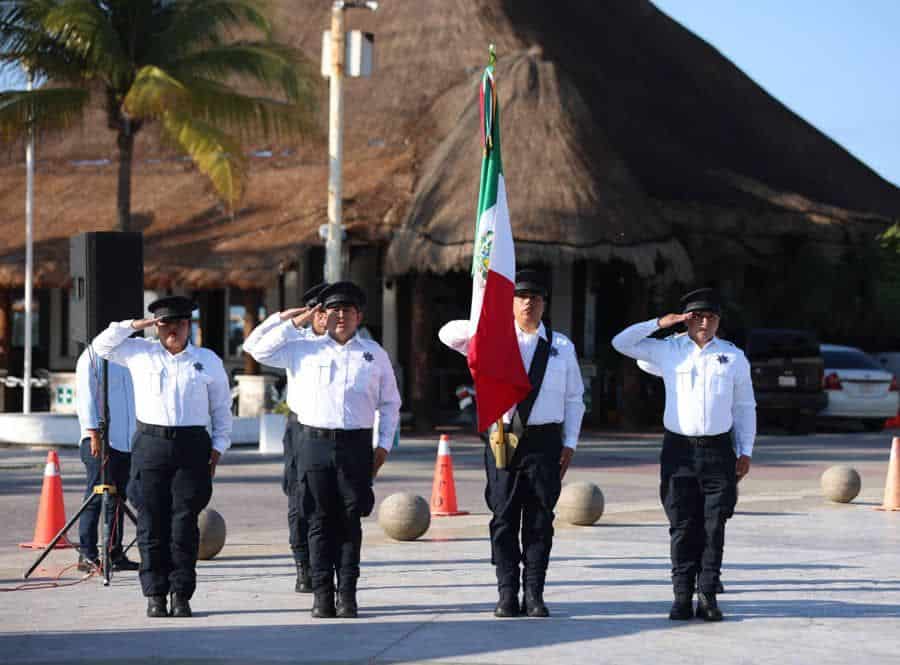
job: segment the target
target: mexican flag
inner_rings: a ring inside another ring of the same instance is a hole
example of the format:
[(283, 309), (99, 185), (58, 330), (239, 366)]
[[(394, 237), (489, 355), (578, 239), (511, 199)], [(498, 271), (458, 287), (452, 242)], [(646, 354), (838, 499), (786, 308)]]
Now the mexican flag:
[(477, 400), (478, 431), (485, 431), (508, 410), (526, 397), (531, 388), (521, 357), (515, 332), (512, 312), (515, 274), (515, 256), (502, 165), (500, 144), (499, 109), (494, 83), (494, 54), (482, 78), (480, 100), (483, 153), (472, 268), (473, 284), (470, 319), (474, 334), (469, 345), (467, 360), (475, 385)]

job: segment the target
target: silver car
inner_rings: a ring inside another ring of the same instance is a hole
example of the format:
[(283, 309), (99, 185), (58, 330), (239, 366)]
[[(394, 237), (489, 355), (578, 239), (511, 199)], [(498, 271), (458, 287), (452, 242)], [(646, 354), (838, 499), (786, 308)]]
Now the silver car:
[(823, 418), (860, 420), (869, 431), (880, 431), (885, 425), (885, 421), (897, 415), (900, 407), (900, 394), (896, 380), (890, 372), (884, 370), (876, 360), (856, 347), (822, 344), (821, 349), (825, 367), (823, 385), (828, 398), (827, 407), (818, 415)]

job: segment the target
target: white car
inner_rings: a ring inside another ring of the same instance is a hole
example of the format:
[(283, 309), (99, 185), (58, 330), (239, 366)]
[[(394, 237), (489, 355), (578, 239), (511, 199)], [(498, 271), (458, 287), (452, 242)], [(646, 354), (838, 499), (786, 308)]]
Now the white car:
[(886, 420), (896, 416), (900, 407), (900, 396), (897, 381), (890, 372), (884, 370), (876, 360), (856, 347), (822, 344), (821, 349), (825, 366), (823, 384), (828, 398), (828, 405), (818, 416), (826, 418), (861, 420), (869, 431), (880, 431), (884, 426)]

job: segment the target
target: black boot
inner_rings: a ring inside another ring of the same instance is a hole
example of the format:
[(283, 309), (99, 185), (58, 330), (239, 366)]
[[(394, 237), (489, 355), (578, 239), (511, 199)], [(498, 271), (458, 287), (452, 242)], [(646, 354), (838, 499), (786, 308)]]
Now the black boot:
[(693, 593), (676, 593), (669, 615), (669, 620), (688, 620), (692, 618), (694, 614), (693, 607)]
[(531, 589), (526, 589), (522, 600), (521, 613), (530, 617), (537, 618), (548, 617), (550, 613), (544, 602), (541, 590)]
[(313, 593), (310, 571), (308, 564), (298, 563), (297, 566), (297, 575), (295, 585), (295, 592), (300, 593)]
[(140, 569), (140, 564), (127, 558), (128, 557), (123, 554), (118, 557), (113, 557), (111, 566), (113, 571), (119, 572), (126, 571), (136, 571)]
[(336, 613), (338, 618), (358, 618), (358, 607), (356, 599), (356, 594), (355, 590), (342, 590), (338, 593)]
[(501, 588), (499, 592), (499, 599), (494, 611), (494, 616), (498, 618), (509, 618), (519, 616), (519, 610), (518, 595), (515, 590), (507, 588)]
[(171, 608), (171, 616), (177, 618), (187, 618), (192, 617), (192, 611), (190, 606), (188, 597), (177, 592), (173, 592), (171, 595), (171, 600), (170, 604)]
[(168, 613), (165, 595), (148, 596), (147, 616), (153, 618), (168, 617)]
[(336, 615), (335, 600), (333, 591), (329, 590), (325, 591), (314, 591), (314, 600), (311, 615), (314, 618), (334, 618)]
[[(721, 580), (716, 583), (716, 588), (715, 593), (720, 594), (725, 593), (725, 589)], [(696, 580), (696, 584), (699, 589), (700, 583), (699, 572)]]
[(723, 620), (723, 615), (721, 611), (718, 607), (715, 593), (701, 591), (698, 594), (698, 602), (696, 612), (696, 616), (706, 621), (714, 622)]

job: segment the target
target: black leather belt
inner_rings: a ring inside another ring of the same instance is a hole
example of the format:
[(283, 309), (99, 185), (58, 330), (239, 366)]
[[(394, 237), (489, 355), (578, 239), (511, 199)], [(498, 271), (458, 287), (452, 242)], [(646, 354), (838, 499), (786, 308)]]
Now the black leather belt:
[(193, 438), (202, 433), (207, 434), (206, 428), (202, 426), (163, 426), (147, 424), (138, 422), (137, 429), (141, 432), (155, 437), (173, 440), (180, 438)]
[(716, 435), (702, 436), (687, 436), (679, 434), (666, 430), (665, 432), (666, 438), (695, 447), (707, 447), (732, 446), (732, 436), (731, 431)]
[(531, 434), (534, 435), (538, 435), (557, 434), (562, 432), (562, 423), (545, 423), (547, 424), (531, 425), (526, 426), (523, 435)]
[(365, 439), (371, 443), (372, 435), (372, 429), (325, 429), (312, 427), (301, 423), (299, 425), (301, 432), (311, 438), (331, 440), (334, 441), (352, 441)]

